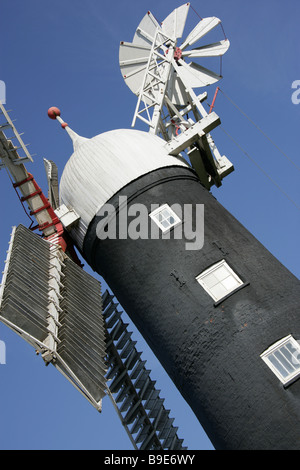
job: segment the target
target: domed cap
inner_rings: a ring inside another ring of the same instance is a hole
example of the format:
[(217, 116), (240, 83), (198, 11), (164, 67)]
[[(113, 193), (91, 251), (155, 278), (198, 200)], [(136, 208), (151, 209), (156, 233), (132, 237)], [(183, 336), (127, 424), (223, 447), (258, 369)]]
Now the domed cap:
[(164, 147), (166, 142), (157, 136), (149, 133), (132, 129), (123, 129), (106, 132), (89, 139), (79, 137), (57, 114), (55, 119), (59, 120), (72, 139), (74, 147), (74, 152), (65, 166), (60, 183), (60, 203), (74, 209), (80, 217), (79, 225), (72, 229), (71, 235), (78, 247), (82, 249), (84, 239), (90, 223), (101, 208), (106, 203), (122, 188), (138, 178), (160, 168), (171, 166), (179, 166), (190, 167), (183, 158), (169, 155)]

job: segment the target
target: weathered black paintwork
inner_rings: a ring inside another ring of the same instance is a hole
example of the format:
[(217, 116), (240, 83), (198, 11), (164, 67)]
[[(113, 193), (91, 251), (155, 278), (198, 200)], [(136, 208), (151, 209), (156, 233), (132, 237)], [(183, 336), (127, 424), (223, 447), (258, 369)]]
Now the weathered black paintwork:
[[(117, 207), (120, 194), (128, 196), (128, 204), (143, 203), (150, 209), (150, 204), (205, 204), (205, 240), (203, 248), (197, 251), (186, 251), (185, 240), (98, 240), (96, 232), (99, 216), (91, 223), (84, 245), (84, 256), (93, 269), (103, 276), (122, 306), (134, 322), (177, 387), (198, 418), (216, 449), (300, 449), (300, 379), (285, 389), (259, 355), (278, 340), (290, 334), (300, 341), (300, 282), (202, 186), (192, 170), (174, 167), (155, 171), (131, 183), (109, 201)], [(194, 278), (209, 266), (223, 259), (224, 258), (245, 282), (245, 286), (216, 305)]]

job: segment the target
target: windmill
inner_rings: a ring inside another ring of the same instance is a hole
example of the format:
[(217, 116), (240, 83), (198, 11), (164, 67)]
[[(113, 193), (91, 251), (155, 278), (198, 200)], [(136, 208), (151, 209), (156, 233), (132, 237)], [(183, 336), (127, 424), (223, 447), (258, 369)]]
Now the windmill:
[[(140, 353), (136, 348), (127, 324), (123, 321), (120, 308), (112, 295), (107, 290), (102, 294), (100, 283), (83, 270), (72, 243), (64, 229), (62, 223), (70, 227), (77, 222), (79, 216), (62, 205), (54, 211), (57, 199), (57, 169), (53, 161), (44, 160), (49, 187), (48, 200), (34, 178), (23, 165), (33, 160), (1, 102), (0, 109), (6, 121), (1, 127), (0, 135), (2, 167), (6, 168), (12, 176), (15, 189), (20, 191), (20, 200), (27, 203), (31, 214), (35, 216), (38, 225), (29, 229), (21, 225), (13, 227), (0, 290), (1, 308), (0, 320), (28, 342), (42, 357), (46, 365), (53, 364), (100, 413), (102, 408), (102, 397), (109, 396), (135, 449), (184, 449), (183, 440), (178, 438), (177, 431), (160, 395)], [(12, 141), (13, 136), (18, 139), (19, 147), (26, 154), (21, 157)], [(43, 234), (42, 238), (33, 231), (38, 229)], [(3, 128), (9, 130), (4, 135)]]
[[(224, 177), (234, 170), (227, 157), (221, 156), (210, 134), (220, 121), (214, 111), (206, 112), (202, 104), (207, 93), (197, 96), (194, 89), (215, 83), (221, 77), (189, 59), (221, 55), (228, 49), (229, 40), (189, 49), (221, 22), (215, 17), (201, 20), (179, 45), (190, 5), (185, 4), (172, 12), (160, 26), (149, 11), (138, 26), (132, 43), (120, 43), (120, 68), (126, 83), (138, 98), (133, 124), (139, 119), (150, 127), (148, 132), (131, 129), (114, 130), (87, 139), (74, 132), (62, 118), (58, 108), (49, 108), (48, 116), (58, 121), (70, 136), (74, 149), (61, 177), (58, 196), (57, 173), (54, 162), (45, 161), (49, 186), (48, 199), (24, 166), (32, 159), (3, 106), (1, 110), (6, 120), (0, 130), (0, 154), (3, 167), (9, 170), (22, 202), (28, 204), (43, 238), (22, 226), (13, 229), (0, 292), (0, 320), (33, 345), (47, 364), (53, 364), (100, 412), (104, 396), (109, 395), (135, 448), (182, 450), (183, 444), (145, 364), (136, 348), (113, 295), (109, 292), (102, 293), (100, 283), (83, 270), (74, 250), (74, 245), (95, 272), (103, 277), (126, 312), (138, 328), (201, 423), (215, 447), (221, 449), (297, 448), (299, 432), (299, 408), (297, 404), (299, 363), (295, 362), (299, 335), (299, 281), (280, 264), (240, 223), (219, 204), (209, 191), (212, 185), (219, 187)], [(145, 232), (131, 231), (143, 221), (147, 223)], [(20, 156), (12, 142), (14, 137), (25, 156)], [(138, 208), (142, 214), (137, 223), (134, 217)], [(205, 230), (203, 234), (203, 208), (205, 212)], [(9, 137), (4, 130), (11, 129), (13, 136)], [(187, 227), (196, 239), (191, 241)]]

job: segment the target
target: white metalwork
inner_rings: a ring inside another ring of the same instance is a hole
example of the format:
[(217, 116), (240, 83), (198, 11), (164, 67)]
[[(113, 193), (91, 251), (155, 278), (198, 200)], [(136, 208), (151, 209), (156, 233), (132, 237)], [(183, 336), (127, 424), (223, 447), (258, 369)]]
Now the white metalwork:
[[(209, 113), (204, 107), (202, 103), (207, 97), (206, 93), (198, 96), (193, 89), (214, 84), (223, 77), (194, 62), (185, 62), (189, 59), (221, 56), (228, 50), (230, 43), (227, 38), (218, 42), (192, 49), (188, 49), (221, 23), (220, 19), (212, 17), (202, 19), (178, 47), (178, 40), (182, 37), (190, 5), (186, 3), (172, 12), (160, 25), (149, 11), (138, 26), (132, 42), (120, 42), (119, 58), (121, 71), (126, 84), (138, 97), (137, 103), (132, 123), (134, 127), (138, 119), (147, 124), (150, 133), (161, 135), (168, 143), (166, 148), (170, 150), (170, 155), (177, 155), (185, 149), (198, 151), (193, 152), (194, 160), (192, 164), (204, 185), (209, 189), (213, 183), (220, 187), (223, 178), (233, 170), (233, 166), (226, 157), (221, 156), (209, 132), (221, 123), (216, 113)], [(198, 173), (198, 168), (203, 166), (207, 169)], [(209, 160), (209, 165), (205, 164), (205, 159)], [(205, 146), (205, 157), (202, 151)], [(202, 166), (198, 160), (203, 160)], [(192, 113), (194, 120), (190, 117)]]
[[(0, 113), (1, 115), (2, 113), (6, 120), (6, 122), (0, 125), (0, 140), (2, 141), (3, 137), (2, 135), (2, 131), (6, 129), (11, 129), (14, 135), (15, 136), (11, 138), (12, 141), (12, 138), (16, 138), (19, 144), (19, 147), (11, 147), (9, 150), (14, 153), (16, 150), (21, 149), (25, 152), (25, 156), (20, 158), (17, 154), (16, 158), (13, 161), (15, 165), (18, 165), (27, 161), (33, 161), (32, 157), (28, 151), (26, 146), (21, 138), (21, 134), (19, 134), (11, 119), (10, 118), (8, 113), (3, 105), (0, 100)], [(0, 168), (1, 170), (1, 166), (0, 164)]]
[[(161, 128), (160, 117), (163, 105), (170, 72), (171, 71), (172, 59), (174, 52), (174, 42), (170, 42), (170, 38), (157, 28), (154, 38), (153, 43), (149, 57), (146, 71), (140, 92), (139, 92), (137, 105), (132, 125), (134, 128), (136, 118), (139, 118), (150, 126), (150, 132), (158, 134), (159, 124)], [(150, 114), (150, 110), (153, 106), (153, 114), (151, 118)], [(162, 49), (166, 51), (165, 54), (161, 54)], [(141, 110), (141, 103), (144, 104)], [(167, 49), (168, 43), (169, 45), (169, 49)], [(144, 116), (146, 112), (146, 118)]]

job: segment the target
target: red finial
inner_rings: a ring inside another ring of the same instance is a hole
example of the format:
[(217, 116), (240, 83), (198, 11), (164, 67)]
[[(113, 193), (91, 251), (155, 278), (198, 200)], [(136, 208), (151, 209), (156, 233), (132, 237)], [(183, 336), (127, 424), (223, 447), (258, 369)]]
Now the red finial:
[(61, 114), (59, 108), (55, 107), (50, 107), (48, 110), (48, 115), (50, 119), (56, 119), (57, 116), (61, 116), (59, 115)]

